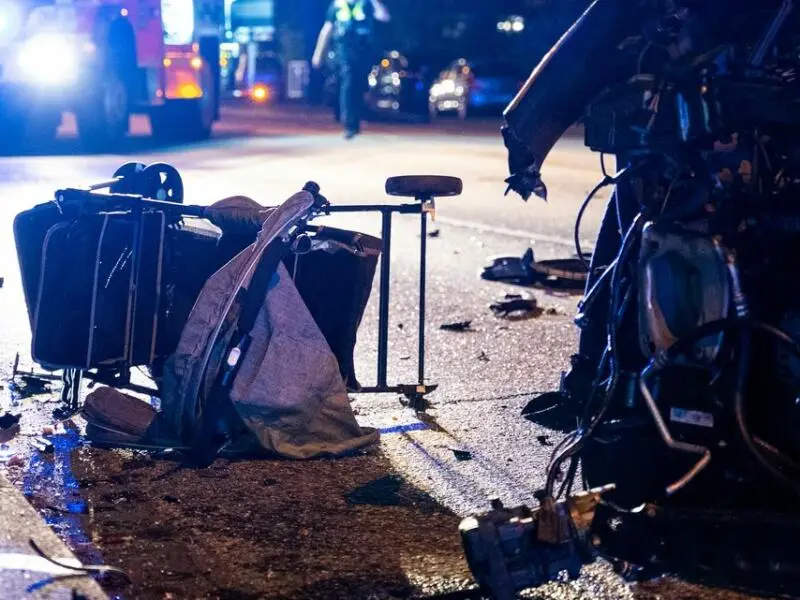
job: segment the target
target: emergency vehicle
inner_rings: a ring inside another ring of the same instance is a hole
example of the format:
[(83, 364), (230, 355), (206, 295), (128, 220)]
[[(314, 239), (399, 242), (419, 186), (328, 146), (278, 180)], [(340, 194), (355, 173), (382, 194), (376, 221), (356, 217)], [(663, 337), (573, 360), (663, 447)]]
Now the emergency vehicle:
[(149, 113), (154, 136), (176, 139), (201, 139), (209, 136), (214, 121), (219, 118), (220, 46), (224, 32), (224, 0), (0, 0), (0, 141), (12, 139), (39, 139), (54, 135), (64, 112), (74, 112), (81, 139), (91, 146), (111, 149), (127, 134), (130, 113)]

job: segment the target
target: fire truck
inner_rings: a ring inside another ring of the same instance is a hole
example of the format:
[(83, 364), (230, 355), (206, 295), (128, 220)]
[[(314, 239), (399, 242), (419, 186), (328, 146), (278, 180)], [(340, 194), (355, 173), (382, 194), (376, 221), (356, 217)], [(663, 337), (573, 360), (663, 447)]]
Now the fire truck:
[(54, 136), (64, 112), (73, 112), (81, 140), (91, 147), (112, 150), (127, 133), (131, 113), (149, 114), (153, 133), (156, 137), (180, 140), (200, 139), (209, 137), (213, 122), (219, 118), (220, 46), (224, 33), (224, 0), (0, 0), (0, 140), (39, 140)]

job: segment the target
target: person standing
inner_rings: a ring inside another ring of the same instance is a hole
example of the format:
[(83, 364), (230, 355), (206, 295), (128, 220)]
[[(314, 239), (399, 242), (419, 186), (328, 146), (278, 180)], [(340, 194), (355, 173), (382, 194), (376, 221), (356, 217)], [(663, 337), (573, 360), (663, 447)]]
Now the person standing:
[(320, 32), (312, 60), (312, 66), (316, 69), (320, 68), (323, 62), (323, 57), (333, 39), (335, 49), (340, 88), (339, 98), (341, 121), (345, 128), (345, 139), (351, 139), (361, 132), (361, 117), (374, 37), (375, 22), (387, 22), (391, 19), (388, 11), (379, 0), (334, 0), (327, 12), (325, 24)]

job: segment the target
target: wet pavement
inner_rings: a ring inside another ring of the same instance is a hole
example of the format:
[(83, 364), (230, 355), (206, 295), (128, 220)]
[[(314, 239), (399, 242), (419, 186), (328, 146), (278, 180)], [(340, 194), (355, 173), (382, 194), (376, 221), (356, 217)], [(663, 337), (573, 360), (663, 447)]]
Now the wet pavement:
[[(333, 203), (383, 202), (383, 180), (392, 175), (427, 171), (464, 177), (464, 197), (441, 200), (429, 248), (428, 382), (437, 384), (428, 418), (421, 419), (394, 396), (358, 396), (352, 403), (361, 423), (382, 429), (381, 444), (359, 455), (334, 461), (218, 461), (208, 470), (183, 469), (171, 456), (96, 449), (81, 443), (79, 416), (47, 435), (56, 448), (51, 456), (34, 449), (29, 442), (54, 425), (52, 393), (21, 399), (21, 432), (9, 444), (20, 464), (2, 470), (83, 561), (121, 566), (134, 584), (103, 583), (111, 596), (125, 598), (200, 598), (241, 599), (478, 597), (462, 555), (457, 527), (462, 516), (487, 508), (489, 497), (499, 496), (507, 506), (532, 502), (550, 452), (537, 438), (557, 443), (562, 435), (519, 418), (520, 409), (537, 393), (555, 388), (578, 338), (571, 321), (579, 297), (568, 293), (532, 290), (542, 311), (535, 318), (513, 321), (497, 318), (488, 305), (517, 287), (480, 280), (479, 273), (491, 255), (518, 255), (531, 246), (539, 259), (572, 257), (572, 220), (580, 202), (599, 176), (598, 161), (572, 137), (558, 147), (546, 171), (551, 203), (504, 198), (505, 154), (491, 124), (460, 131), (372, 125), (369, 134), (348, 144), (329, 126), (277, 127), (249, 113), (254, 134), (242, 138), (229, 124), (214, 142), (179, 148), (149, 148), (134, 140), (127, 156), (70, 156), (71, 140), (60, 141), (59, 155), (0, 158), (0, 193), (0, 273), (7, 281), (0, 293), (0, 380), (6, 380), (15, 353), (21, 350), (26, 368), (29, 330), (9, 233), (13, 214), (49, 197), (56, 187), (105, 179), (119, 163), (134, 158), (174, 162), (184, 174), (188, 204), (206, 204), (232, 194), (249, 194), (265, 205), (275, 205), (313, 178)], [(390, 383), (412, 383), (416, 377), (417, 221), (398, 217), (395, 225), (390, 335)], [(548, 586), (527, 596), (540, 599), (741, 598), (746, 597), (666, 579), (640, 586), (628, 586), (603, 562), (588, 568), (578, 582)], [(362, 328), (357, 353), (357, 371), (362, 384), (370, 384), (375, 370), (377, 295), (373, 294)], [(375, 234), (379, 225), (373, 217), (338, 217), (327, 222)], [(588, 213), (583, 237), (590, 243), (602, 206), (602, 198)], [(471, 320), (470, 331), (441, 331), (440, 324)], [(470, 460), (459, 460), (452, 447), (467, 450)], [(10, 402), (8, 386), (0, 394)]]

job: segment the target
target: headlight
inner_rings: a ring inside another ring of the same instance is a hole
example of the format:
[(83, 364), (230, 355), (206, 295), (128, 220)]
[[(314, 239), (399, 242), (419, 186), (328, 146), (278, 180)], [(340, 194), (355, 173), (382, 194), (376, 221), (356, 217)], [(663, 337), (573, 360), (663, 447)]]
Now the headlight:
[(33, 83), (40, 83), (48, 85), (69, 83), (75, 81), (77, 77), (79, 60), (77, 51), (70, 39), (54, 34), (40, 34), (29, 39), (22, 46), (19, 53), (17, 62), (23, 78)]
[(430, 92), (432, 96), (436, 97), (448, 94), (453, 94), (456, 90), (456, 86), (454, 81), (450, 79), (446, 79), (433, 85)]

